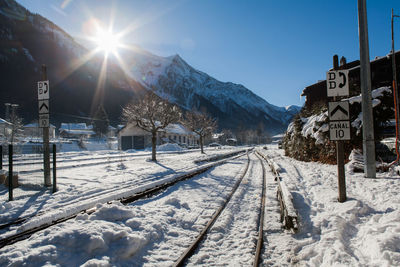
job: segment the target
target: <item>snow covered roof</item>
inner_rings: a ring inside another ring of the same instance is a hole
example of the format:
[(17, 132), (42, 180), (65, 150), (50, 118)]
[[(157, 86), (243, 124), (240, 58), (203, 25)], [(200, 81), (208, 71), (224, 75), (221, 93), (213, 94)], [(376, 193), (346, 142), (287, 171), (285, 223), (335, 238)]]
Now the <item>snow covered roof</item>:
[(176, 134), (185, 135), (193, 134), (193, 132), (192, 132), (187, 129), (181, 124), (169, 124), (165, 129), (166, 132), (168, 133), (172, 133)]
[(214, 133), (213, 135), (212, 133), (212, 138), (217, 139), (220, 137), (224, 136), (224, 133)]
[(61, 123), (60, 132), (62, 129), (75, 130), (82, 129), (86, 130), (88, 129), (92, 129), (92, 126), (90, 127), (87, 126), (86, 123)]
[[(24, 128), (38, 128), (38, 123), (36, 122), (32, 123), (31, 123), (24, 125)], [(54, 125), (50, 124), (50, 128), (56, 128)]]
[(94, 135), (95, 133), (94, 131), (87, 129), (60, 129), (60, 133), (65, 133), (73, 135)]
[(1, 118), (0, 119), (0, 124), (4, 124), (11, 125), (11, 123)]

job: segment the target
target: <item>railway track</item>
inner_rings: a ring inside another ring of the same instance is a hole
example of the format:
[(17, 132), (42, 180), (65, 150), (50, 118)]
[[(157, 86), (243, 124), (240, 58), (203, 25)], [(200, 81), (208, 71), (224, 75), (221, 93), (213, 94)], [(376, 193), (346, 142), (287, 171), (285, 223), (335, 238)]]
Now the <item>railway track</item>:
[[(152, 182), (142, 186), (142, 189), (134, 193), (117, 199), (125, 204), (156, 194), (179, 182), (203, 173), (216, 166), (223, 164), (229, 160), (234, 159), (243, 155), (244, 154), (236, 153), (230, 157), (211, 163), (205, 164), (201, 167), (182, 175), (164, 181)], [(50, 222), (41, 224), (41, 225), (10, 235), (0, 240), (0, 248), (28, 238), (33, 234), (57, 224), (61, 223), (76, 217), (77, 216), (82, 213), (91, 213), (96, 209), (92, 208), (96, 205), (91, 206), (60, 218), (56, 218)], [(32, 216), (28, 216), (16, 219), (17, 220), (0, 225), (0, 230), (14, 225), (19, 225), (33, 218), (47, 214), (43, 211)], [(107, 199), (103, 198), (103, 202), (108, 202), (116, 199), (111, 198)], [(106, 193), (103, 191), (95, 195), (100, 197)], [(115, 192), (115, 188), (109, 191), (109, 193)], [(92, 198), (95, 196), (91, 195), (90, 196), (86, 196), (86, 198)], [(131, 187), (130, 185), (125, 188)], [(67, 204), (71, 206), (71, 203)]]
[[(173, 266), (184, 266), (192, 255), (198, 250), (202, 250), (201, 249), (202, 242), (206, 239), (208, 233), (213, 226), (236, 192), (242, 182), (244, 178), (249, 172), (250, 159), (249, 154), (247, 154), (248, 160), (245, 169), (239, 178), (234, 185), (230, 193), (225, 200), (221, 205), (214, 213), (214, 214), (195, 239), (179, 258), (174, 262)], [(262, 188), (260, 198), (259, 214), (257, 222), (258, 235), (257, 236), (257, 241), (255, 245), (253, 266), (258, 266), (263, 245), (263, 226), (265, 206), (265, 186), (266, 182), (265, 171), (265, 167), (263, 162), (261, 158), (257, 155), (256, 155), (262, 167)]]
[[(74, 168), (88, 167), (107, 164), (114, 163), (124, 162), (130, 159), (135, 158), (141, 158), (150, 156), (146, 154), (144, 155), (115, 155), (107, 157), (84, 158), (82, 159), (71, 159), (57, 160), (57, 170), (62, 170)], [(31, 174), (41, 172), (43, 172), (42, 165), (43, 162), (37, 162), (29, 163), (31, 162), (23, 163), (20, 162), (12, 165), (20, 167), (38, 165), (38, 169), (24, 170), (17, 171), (21, 174)], [(220, 158), (223, 158), (233, 153), (229, 153), (225, 154), (219, 155), (214, 159), (209, 161), (214, 161)], [(175, 154), (190, 153), (191, 151), (187, 152), (173, 152), (170, 154)], [(62, 165), (60, 164), (67, 163), (71, 163), (71, 162), (76, 164)], [(4, 166), (5, 170), (8, 166), (7, 162)], [(82, 163), (82, 161), (94, 161), (90, 162)], [(203, 160), (203, 162), (207, 162), (207, 160)]]

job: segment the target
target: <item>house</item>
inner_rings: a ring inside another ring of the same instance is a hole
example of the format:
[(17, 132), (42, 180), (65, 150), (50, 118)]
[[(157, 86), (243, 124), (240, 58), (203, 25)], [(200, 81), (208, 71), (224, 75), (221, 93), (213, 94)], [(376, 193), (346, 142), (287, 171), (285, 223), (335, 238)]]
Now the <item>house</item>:
[[(124, 127), (118, 132), (118, 145), (119, 149), (123, 150), (134, 149), (143, 149), (151, 146), (151, 133), (145, 131), (133, 124), (129, 124)], [(179, 124), (169, 124), (166, 128), (159, 131), (157, 135), (157, 145), (168, 143), (175, 143), (186, 146), (190, 146), (198, 144), (198, 138), (196, 134), (186, 129), (183, 125)]]
[(95, 135), (95, 133), (92, 126), (87, 126), (86, 123), (62, 123), (60, 128), (59, 129), (60, 136), (64, 138), (73, 138), (82, 139), (88, 138)]
[[(388, 56), (376, 58), (370, 62), (371, 76), (371, 89), (375, 89), (384, 86), (392, 87), (392, 58), (390, 54)], [(304, 89), (301, 96), (305, 96), (305, 107), (311, 107), (317, 103), (325, 104), (328, 102), (326, 80), (321, 80), (316, 83), (306, 87)], [(349, 84), (350, 96), (360, 94), (360, 61), (358, 60), (346, 63), (344, 57), (341, 61), (341, 65), (338, 69), (344, 69), (349, 70)], [(397, 77), (400, 77), (400, 50), (395, 53)]]
[(175, 124), (171, 124), (161, 131), (160, 132), (160, 136), (163, 140), (164, 142), (162, 143), (176, 143), (182, 145), (191, 146), (198, 145), (198, 135), (192, 132), (185, 128), (182, 124), (177, 123)]
[[(43, 137), (43, 128), (40, 128), (37, 122), (34, 122), (23, 126), (24, 135), (27, 137)], [(54, 125), (50, 124), (49, 129), (49, 138), (55, 138), (56, 136), (56, 128)]]

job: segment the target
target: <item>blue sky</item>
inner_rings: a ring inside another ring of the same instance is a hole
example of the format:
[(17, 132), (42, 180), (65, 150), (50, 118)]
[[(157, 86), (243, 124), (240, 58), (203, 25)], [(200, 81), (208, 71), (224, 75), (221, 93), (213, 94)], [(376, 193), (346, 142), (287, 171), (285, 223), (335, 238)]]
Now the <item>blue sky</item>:
[[(302, 105), (305, 100), (299, 97), (304, 87), (324, 78), (326, 72), (332, 65), (332, 55), (346, 56), (348, 61), (359, 59), (357, 4), (357, 0), (321, 0), (283, 1), (189, 0), (117, 0), (113, 1), (103, 0), (16, 0), (34, 13), (38, 13), (49, 19), (75, 37), (81, 36), (83, 24), (92, 16), (108, 24), (112, 10), (115, 15), (114, 29), (119, 31), (133, 24), (137, 26), (123, 38), (123, 42), (139, 45), (144, 49), (161, 56), (178, 54), (192, 66), (220, 80), (242, 84), (272, 104), (279, 106)], [(370, 59), (388, 54), (391, 48), (391, 38), (390, 25), (391, 7), (400, 16), (400, 0), (367, 0), (370, 54)], [(400, 50), (400, 17), (395, 22), (395, 34), (396, 50)]]

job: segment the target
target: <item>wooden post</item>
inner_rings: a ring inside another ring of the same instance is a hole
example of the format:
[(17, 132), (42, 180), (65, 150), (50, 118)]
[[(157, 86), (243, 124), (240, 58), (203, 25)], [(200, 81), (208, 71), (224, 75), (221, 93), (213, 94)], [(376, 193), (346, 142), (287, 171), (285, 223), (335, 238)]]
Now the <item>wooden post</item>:
[(57, 191), (56, 180), (56, 144), (53, 144), (53, 193)]
[[(50, 171), (50, 158), (49, 139), (49, 127), (44, 127), (43, 130), (43, 147), (44, 155), (43, 153), (44, 159), (44, 183), (46, 187), (51, 186)], [(47, 72), (46, 65), (42, 64), (42, 80), (45, 81), (47, 80)]]
[[(346, 201), (346, 188), (345, 179), (344, 158), (344, 141), (336, 141), (336, 154), (337, 158), (338, 178), (338, 201), (342, 203)], [(333, 59), (333, 67), (335, 71), (339, 68), (338, 61), (338, 56), (334, 54)], [(334, 97), (334, 101), (340, 100), (336, 98), (338, 97)]]
[(12, 201), (13, 199), (13, 164), (13, 145), (11, 144), (9, 144), (9, 164), (8, 182), (9, 186), (9, 201)]

